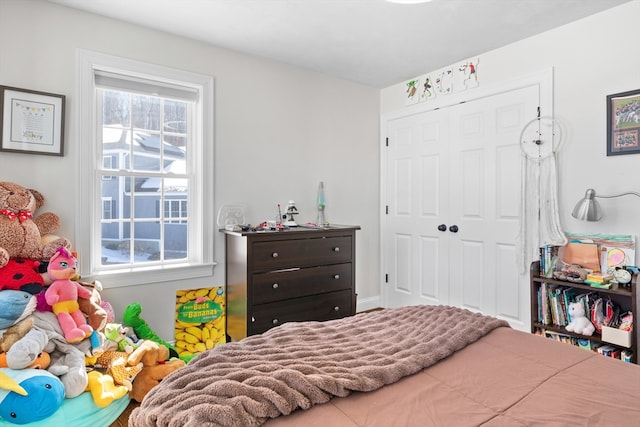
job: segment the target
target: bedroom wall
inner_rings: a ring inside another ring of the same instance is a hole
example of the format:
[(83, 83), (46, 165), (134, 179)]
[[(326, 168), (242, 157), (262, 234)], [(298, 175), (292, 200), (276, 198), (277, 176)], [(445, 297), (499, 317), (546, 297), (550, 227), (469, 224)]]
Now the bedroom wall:
[[(640, 235), (640, 198), (630, 196), (614, 199), (599, 199), (606, 216), (601, 221), (592, 223), (581, 222), (571, 217), (571, 211), (587, 188), (594, 188), (598, 194), (606, 195), (632, 190), (640, 193), (640, 154), (606, 157), (606, 95), (640, 89), (640, 39), (637, 28), (637, 21), (640, 16), (640, 0), (635, 0), (617, 7), (499, 49), (484, 53), (478, 52), (479, 62), (478, 73), (481, 86), (497, 85), (501, 82), (552, 67), (554, 76), (554, 114), (565, 127), (565, 138), (558, 157), (560, 218), (565, 231), (584, 233), (614, 233), (635, 235), (636, 241)], [(381, 113), (404, 109), (404, 81), (381, 90)], [(636, 266), (640, 258), (636, 250)], [(424, 70), (426, 74), (438, 70)]]
[[(215, 78), (215, 187), (215, 209), (221, 205), (240, 202), (248, 204), (247, 220), (255, 224), (272, 217), (277, 202), (285, 206), (290, 199), (295, 200), (300, 213), (296, 219), (303, 223), (315, 220), (314, 204), (319, 181), (325, 181), (328, 220), (333, 223), (358, 224), (363, 228), (357, 234), (357, 286), (359, 310), (378, 306), (379, 285), (378, 156), (379, 90), (313, 72), (209, 46), (198, 42), (153, 31), (38, 0), (0, 0), (0, 84), (67, 95), (65, 157), (0, 152), (0, 181), (14, 181), (41, 191), (47, 199), (44, 209), (58, 213), (63, 221), (58, 234), (75, 240), (76, 174), (78, 146), (84, 142), (77, 139), (75, 61), (76, 47), (210, 75)], [(175, 283), (171, 282), (107, 289), (103, 295), (120, 315), (125, 306), (134, 301), (142, 303), (144, 319), (166, 340), (172, 340), (175, 290), (224, 284), (224, 242), (221, 233), (214, 242), (216, 265), (213, 277)]]

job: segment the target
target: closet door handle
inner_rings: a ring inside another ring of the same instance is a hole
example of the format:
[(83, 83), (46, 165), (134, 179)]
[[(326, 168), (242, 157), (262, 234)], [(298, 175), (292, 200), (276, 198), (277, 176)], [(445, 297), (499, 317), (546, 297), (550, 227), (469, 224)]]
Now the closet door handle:
[(447, 227), (445, 224), (441, 224), (437, 227), (439, 231), (444, 232), (446, 231)]
[(458, 226), (457, 225), (453, 225), (449, 227), (449, 231), (453, 233), (457, 233), (459, 230)]

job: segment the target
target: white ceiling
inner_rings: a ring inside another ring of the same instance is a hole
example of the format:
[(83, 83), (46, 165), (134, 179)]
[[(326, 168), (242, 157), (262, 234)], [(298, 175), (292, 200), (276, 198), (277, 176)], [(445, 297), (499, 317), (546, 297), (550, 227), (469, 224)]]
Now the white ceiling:
[(283, 62), (378, 88), (383, 88), (444, 67), (629, 1), (625, 0), (435, 0), (431, 3), (407, 5), (389, 3), (384, 0), (47, 0), (52, 2), (198, 40), (218, 46)]

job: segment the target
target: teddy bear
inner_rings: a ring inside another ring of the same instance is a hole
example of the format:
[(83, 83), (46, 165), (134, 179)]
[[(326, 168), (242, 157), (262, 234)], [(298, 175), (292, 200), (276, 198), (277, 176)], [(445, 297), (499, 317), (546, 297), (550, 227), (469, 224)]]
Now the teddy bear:
[(7, 352), (11, 347), (14, 344), (21, 339), (32, 329), (34, 322), (33, 316), (29, 316), (11, 326), (5, 330), (0, 338), (0, 352)]
[(579, 302), (573, 302), (569, 304), (568, 311), (571, 321), (565, 328), (567, 331), (588, 336), (591, 336), (595, 330), (595, 328), (591, 321), (586, 317), (585, 312), (584, 305)]
[(50, 260), (47, 271), (53, 282), (45, 292), (45, 300), (52, 308), (57, 317), (66, 338), (69, 343), (79, 342), (90, 336), (94, 329), (87, 322), (78, 303), (78, 298), (89, 299), (93, 294), (77, 282), (71, 281), (70, 278), (76, 275), (76, 259), (65, 247), (59, 247)]
[(102, 331), (107, 323), (108, 319), (108, 315), (107, 311), (104, 307), (104, 303), (102, 299), (101, 293), (103, 289), (102, 283), (96, 280), (91, 283), (79, 281), (80, 284), (91, 292), (91, 297), (78, 299), (78, 303), (81, 310), (87, 318), (89, 325), (96, 331)]
[(186, 365), (182, 359), (167, 360), (169, 356), (169, 349), (165, 346), (149, 340), (145, 340), (129, 357), (129, 363), (136, 363), (141, 362), (143, 366), (142, 370), (137, 374), (133, 383), (133, 387), (129, 394), (132, 399), (138, 402), (142, 402), (147, 393), (169, 374)]
[(48, 260), (60, 246), (71, 248), (69, 240), (65, 238), (59, 238), (45, 244), (41, 240), (42, 235), (56, 231), (60, 226), (60, 219), (55, 213), (48, 212), (35, 216), (35, 211), (44, 205), (46, 199), (38, 191), (25, 188), (13, 182), (3, 181), (0, 184), (0, 267), (4, 267), (11, 257), (17, 257), (39, 260)]
[[(11, 346), (23, 338), (32, 328), (34, 324), (34, 320), (33, 316), (29, 316), (6, 329), (0, 332), (2, 335), (0, 338), (0, 368), (8, 368), (7, 353), (10, 350)], [(45, 352), (41, 352), (26, 368), (41, 369), (46, 369), (50, 364), (50, 358), (49, 354)]]

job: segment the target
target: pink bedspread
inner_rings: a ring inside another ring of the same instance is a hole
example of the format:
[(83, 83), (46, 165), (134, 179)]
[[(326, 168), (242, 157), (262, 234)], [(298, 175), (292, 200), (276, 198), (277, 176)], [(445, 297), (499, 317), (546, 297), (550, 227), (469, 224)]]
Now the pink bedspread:
[(479, 339), (496, 328), (509, 325), (504, 321), (448, 306), (413, 306), (367, 313), (327, 322), (288, 323), (259, 335), (248, 337), (239, 342), (229, 343), (202, 354), (186, 366), (167, 377), (146, 396), (140, 407), (134, 410), (129, 421), (130, 427), (193, 426), (230, 426), (245, 427), (258, 426), (270, 419), (327, 402), (337, 396), (346, 396), (353, 392), (367, 392), (395, 382), (434, 364)]

